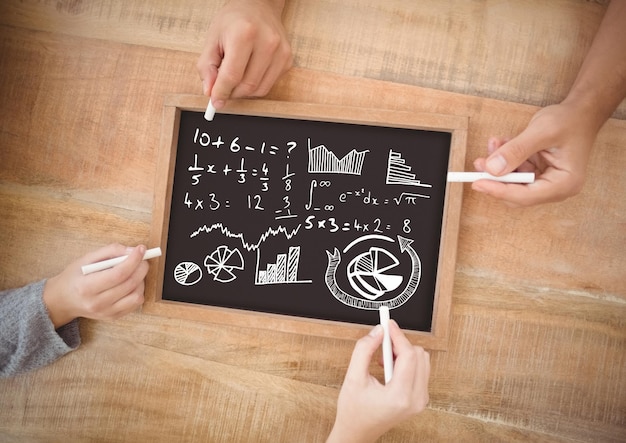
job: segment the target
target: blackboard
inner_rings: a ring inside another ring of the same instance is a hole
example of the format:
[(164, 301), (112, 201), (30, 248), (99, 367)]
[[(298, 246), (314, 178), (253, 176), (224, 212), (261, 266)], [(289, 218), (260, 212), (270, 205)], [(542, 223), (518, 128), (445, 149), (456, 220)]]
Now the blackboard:
[[(202, 108), (178, 106), (163, 133), (169, 153), (162, 170), (167, 172), (166, 187), (162, 211), (168, 215), (160, 219), (159, 244), (166, 250), (156, 286), (160, 303), (214, 308), (237, 313), (266, 314), (270, 316), (329, 324), (376, 325), (380, 305), (390, 306), (392, 316), (403, 329), (432, 336), (440, 289), (443, 229), (452, 225), (445, 212), (450, 193), (446, 178), (452, 160), (454, 128), (434, 128), (336, 118), (328, 118), (328, 109), (308, 109), (309, 118), (290, 104), (246, 100), (232, 105), (209, 122), (204, 119)], [(251, 111), (260, 108), (281, 109), (281, 114)], [(339, 117), (348, 110), (334, 109)]]

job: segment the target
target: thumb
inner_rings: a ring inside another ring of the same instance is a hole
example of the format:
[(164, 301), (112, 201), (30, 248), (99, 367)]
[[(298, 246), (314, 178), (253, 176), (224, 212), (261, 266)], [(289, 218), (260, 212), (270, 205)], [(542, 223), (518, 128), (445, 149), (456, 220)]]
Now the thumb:
[(492, 175), (497, 176), (503, 175), (511, 172), (515, 170), (531, 156), (540, 150), (538, 142), (532, 132), (527, 129), (516, 137), (507, 142), (494, 152), (486, 159), (485, 170)]

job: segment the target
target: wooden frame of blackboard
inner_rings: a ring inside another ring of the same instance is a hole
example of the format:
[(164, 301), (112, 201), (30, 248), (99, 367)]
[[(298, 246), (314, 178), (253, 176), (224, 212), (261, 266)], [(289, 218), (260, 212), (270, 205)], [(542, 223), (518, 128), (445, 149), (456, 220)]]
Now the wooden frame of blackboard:
[[(162, 292), (171, 201), (181, 111), (204, 112), (208, 98), (183, 94), (165, 97), (161, 138), (158, 157), (150, 241), (150, 247), (159, 246), (163, 249), (163, 256), (151, 262), (151, 267), (146, 280), (146, 298), (142, 311), (148, 314), (199, 321), (275, 330), (292, 333), (347, 339), (358, 339), (371, 329), (371, 325), (366, 325), (269, 313), (162, 300)], [(230, 114), (334, 122), (386, 127), (440, 131), (451, 133), (451, 142), (448, 170), (464, 170), (468, 121), (467, 117), (413, 112), (262, 100), (232, 100), (219, 112)], [(433, 350), (445, 350), (448, 343), (451, 307), (463, 187), (458, 184), (451, 184), (446, 189), (431, 332), (405, 330), (406, 334), (411, 342)]]

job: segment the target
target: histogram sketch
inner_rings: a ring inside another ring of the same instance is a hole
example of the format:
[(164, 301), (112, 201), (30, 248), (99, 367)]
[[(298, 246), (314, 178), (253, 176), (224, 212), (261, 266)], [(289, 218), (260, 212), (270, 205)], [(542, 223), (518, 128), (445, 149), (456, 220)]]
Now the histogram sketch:
[(401, 153), (390, 150), (389, 153), (387, 165), (386, 185), (398, 185), (415, 186), (429, 188), (433, 186), (430, 184), (423, 183), (415, 177), (417, 175), (411, 172), (412, 168), (406, 162)]
[(291, 246), (287, 253), (277, 254), (274, 262), (266, 264), (264, 269), (259, 269), (260, 255), (260, 250), (257, 250), (257, 265), (255, 281), (255, 285), (287, 284), (298, 283), (311, 283), (311, 280), (299, 280), (298, 275), (300, 260), (300, 246)]

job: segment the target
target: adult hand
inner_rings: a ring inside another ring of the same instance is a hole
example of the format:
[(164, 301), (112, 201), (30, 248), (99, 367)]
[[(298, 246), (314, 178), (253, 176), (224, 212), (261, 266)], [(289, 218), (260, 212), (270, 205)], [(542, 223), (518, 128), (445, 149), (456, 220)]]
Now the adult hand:
[(285, 0), (232, 0), (221, 9), (211, 22), (205, 45), (197, 64), (197, 68), (203, 83), (203, 93), (210, 96), (214, 108), (220, 109), (228, 98), (257, 97), (266, 95), (279, 77), (291, 67), (293, 59), (291, 50), (281, 18)]
[[(144, 279), (150, 266), (143, 258), (146, 248), (142, 245), (131, 249), (119, 244), (112, 244), (90, 253), (69, 265), (58, 275), (47, 280), (44, 288), (43, 299), (55, 328), (62, 326), (79, 317), (101, 320), (106, 319), (116, 319), (138, 308), (144, 302)], [(124, 255), (128, 255), (127, 259), (112, 268), (86, 275), (82, 274), (81, 266)]]
[(338, 399), (336, 421), (327, 442), (373, 442), (398, 423), (424, 410), (429, 400), (428, 387), (430, 371), (430, 356), (422, 347), (412, 345), (405, 336), (395, 321), (391, 320), (389, 326), (395, 358), (393, 377), (387, 385), (382, 384), (369, 373), (369, 365), (373, 355), (382, 342), (383, 336), (382, 326), (378, 325), (366, 336), (357, 341)]
[(475, 159), (474, 165), (475, 169), (499, 176), (514, 171), (535, 173), (535, 182), (530, 184), (514, 184), (502, 183), (489, 180), (480, 180), (473, 183), (472, 188), (501, 200), (510, 206), (527, 206), (563, 200), (580, 192), (584, 184), (588, 159), (599, 128), (591, 123), (585, 112), (564, 102), (541, 109), (534, 115), (526, 129), (510, 140), (496, 137), (491, 138), (488, 143), (488, 157)]

